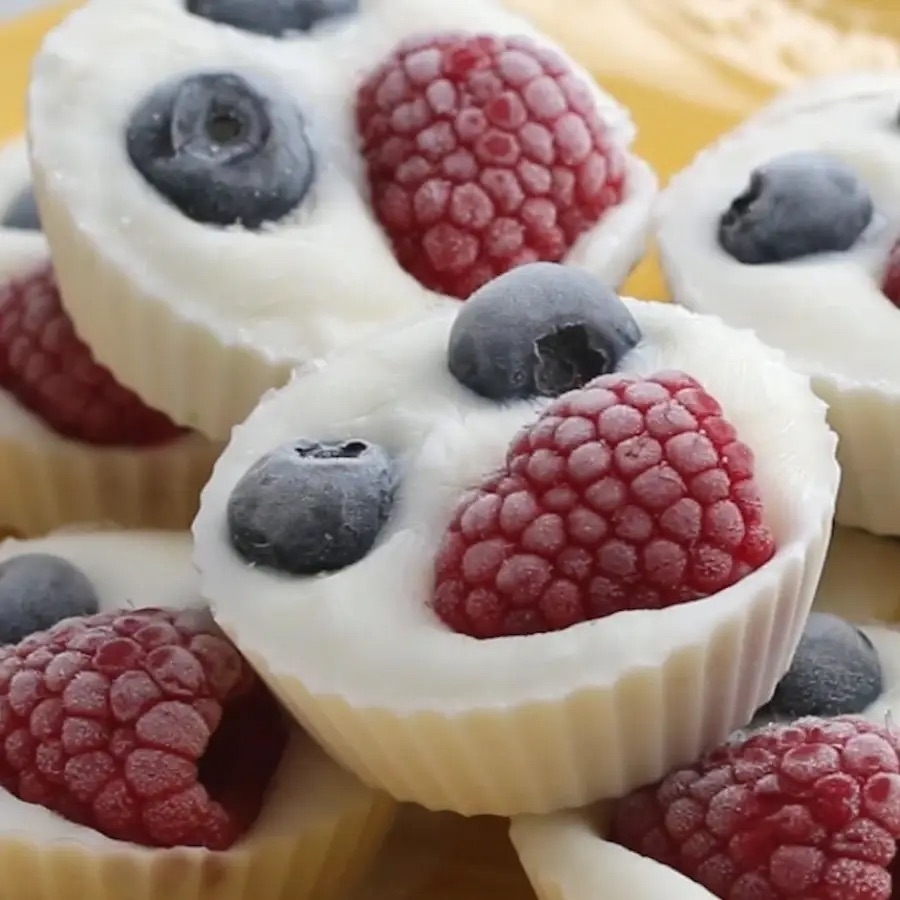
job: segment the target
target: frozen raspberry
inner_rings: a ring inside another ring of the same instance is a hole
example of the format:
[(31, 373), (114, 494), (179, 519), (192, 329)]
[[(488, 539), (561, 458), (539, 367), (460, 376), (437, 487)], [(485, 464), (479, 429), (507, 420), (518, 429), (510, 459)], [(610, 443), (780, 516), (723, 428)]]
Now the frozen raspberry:
[(849, 715), (833, 719), (807, 718), (771, 727), (713, 751), (693, 767), (674, 772), (658, 784), (641, 790), (617, 802), (612, 829), (612, 839), (624, 846), (678, 870), (723, 900), (890, 900), (892, 893), (891, 867), (900, 835), (900, 733)]
[(619, 374), (600, 376), (583, 389), (560, 396), (509, 447), (505, 470), (494, 475), (460, 502), (437, 554), (433, 606), (440, 617), (456, 631), (482, 638), (556, 630), (625, 610), (662, 608), (708, 596), (729, 587), (773, 557), (775, 541), (763, 521), (763, 508), (755, 481), (753, 455), (723, 416), (720, 406), (690, 375), (666, 371), (645, 379)]
[(76, 823), (90, 827), (113, 838), (156, 847), (199, 846), (225, 850), (252, 824), (285, 745), (287, 731), (276, 703), (262, 687), (237, 651), (221, 636), (207, 614), (150, 610), (105, 613), (66, 621), (0, 651), (0, 785), (24, 801), (43, 806)]
[(598, 111), (590, 88), (559, 55), (524, 38), (444, 34), (416, 38), (402, 44), (363, 84), (357, 97), (357, 119), (375, 214), (391, 240), (398, 262), (426, 287), (464, 299), (489, 280), (521, 263), (561, 260), (574, 242), (623, 197), (625, 160)]
[(887, 267), (885, 272), (882, 289), (887, 298), (896, 306), (900, 307), (900, 240), (894, 246), (890, 254)]
[(95, 362), (89, 348), (77, 335), (63, 308), (51, 267), (44, 267), (27, 276), (10, 280), (0, 286), (0, 387), (14, 395), (21, 404), (39, 416), (51, 428), (63, 436), (96, 445), (147, 446), (169, 441), (182, 433), (165, 415), (148, 407), (132, 392), (119, 385), (110, 372)]

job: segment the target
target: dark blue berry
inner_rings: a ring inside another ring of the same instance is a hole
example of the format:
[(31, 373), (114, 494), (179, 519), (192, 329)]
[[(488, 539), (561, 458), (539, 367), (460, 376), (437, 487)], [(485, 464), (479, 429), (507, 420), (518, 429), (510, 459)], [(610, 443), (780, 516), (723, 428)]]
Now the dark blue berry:
[(780, 681), (771, 700), (764, 709), (766, 714), (790, 719), (806, 716), (830, 716), (861, 713), (883, 693), (882, 671), (878, 655), (869, 639), (854, 625), (831, 614), (811, 613), (788, 671)]
[(140, 174), (187, 217), (200, 223), (224, 226), (239, 224), (250, 230), (281, 219), (300, 205), (313, 183), (316, 159), (307, 135), (304, 116), (291, 100), (272, 87), (262, 88), (239, 75), (227, 72), (198, 74), (160, 86), (135, 109), (128, 126), (126, 138), (129, 157)]
[(286, 444), (261, 458), (243, 476), (228, 499), (227, 518), (232, 545), (247, 562), (295, 575), (307, 575), (340, 570), (364, 558), (373, 546), (392, 509), (396, 487), (396, 473), (393, 460), (381, 447), (362, 440), (323, 442), (300, 440)]
[(41, 553), (30, 553), (14, 557), (0, 564), (0, 644), (15, 644), (32, 634), (48, 629), (63, 619), (92, 615), (98, 611), (99, 604), (95, 589), (90, 580), (75, 566), (66, 560), (53, 555)]
[(358, 11), (359, 0), (187, 0), (186, 8), (191, 13), (212, 21), (257, 34), (274, 37), (281, 37), (293, 33), (308, 32), (323, 21), (352, 14)]
[(874, 207), (867, 187), (853, 170), (838, 159), (815, 153), (792, 153), (772, 160), (751, 173), (749, 185), (732, 203), (720, 218), (718, 230), (719, 243), (726, 252), (739, 262), (746, 264), (778, 263), (816, 254), (846, 251), (857, 241), (872, 220)]
[(33, 189), (29, 186), (23, 190), (13, 199), (0, 220), (0, 227), (13, 229), (41, 231), (41, 224)]
[(621, 358), (641, 340), (640, 328), (619, 296), (584, 270), (552, 263), (536, 263), (518, 267), (486, 284), (466, 301), (456, 318), (449, 337), (448, 356), (449, 371), (463, 385), (483, 397), (498, 401), (544, 396), (555, 397), (582, 386), (595, 377), (614, 371)]

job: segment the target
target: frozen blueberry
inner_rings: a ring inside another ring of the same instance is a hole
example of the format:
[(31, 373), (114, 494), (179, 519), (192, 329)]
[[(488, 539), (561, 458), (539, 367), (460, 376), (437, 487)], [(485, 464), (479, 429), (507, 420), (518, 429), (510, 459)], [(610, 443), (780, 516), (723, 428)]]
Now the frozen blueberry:
[(206, 224), (225, 226), (239, 224), (251, 230), (282, 218), (300, 205), (314, 181), (315, 155), (307, 135), (304, 117), (294, 103), (274, 87), (262, 87), (232, 72), (196, 74), (158, 87), (134, 110), (126, 133), (127, 150), (133, 165), (149, 184), (192, 220)]
[(23, 190), (13, 199), (0, 220), (0, 227), (23, 230), (42, 231), (36, 202), (33, 190), (30, 186)]
[(363, 440), (324, 442), (298, 440), (282, 446), (258, 460), (235, 486), (228, 503), (227, 517), (231, 543), (245, 561), (295, 575), (307, 575), (340, 570), (367, 556), (391, 512), (396, 488), (395, 466), (390, 456), (380, 447)]
[(857, 628), (841, 618), (826, 613), (811, 613), (788, 671), (780, 681), (771, 700), (764, 709), (766, 714), (786, 718), (809, 716), (831, 716), (860, 713), (880, 696), (883, 690), (882, 671), (877, 653), (868, 638)]
[(874, 208), (868, 189), (855, 172), (841, 161), (823, 154), (811, 153), (792, 153), (772, 160), (752, 172), (748, 186), (721, 216), (718, 228), (719, 243), (726, 252), (739, 262), (746, 264), (778, 263), (815, 254), (846, 251), (857, 241), (872, 219)]
[(486, 284), (466, 301), (456, 318), (449, 337), (448, 356), (449, 370), (461, 384), (483, 397), (498, 401), (543, 396), (555, 397), (614, 370), (622, 357), (640, 341), (640, 328), (619, 296), (584, 270), (552, 263), (535, 263), (518, 267)]
[(63, 619), (91, 615), (98, 611), (98, 598), (91, 582), (78, 568), (66, 560), (50, 554), (32, 553), (14, 557), (0, 564), (0, 644), (15, 644), (34, 633), (48, 629)]
[(323, 21), (352, 14), (358, 10), (360, 0), (187, 0), (186, 8), (191, 13), (209, 20), (265, 36), (278, 37), (295, 32), (307, 32)]

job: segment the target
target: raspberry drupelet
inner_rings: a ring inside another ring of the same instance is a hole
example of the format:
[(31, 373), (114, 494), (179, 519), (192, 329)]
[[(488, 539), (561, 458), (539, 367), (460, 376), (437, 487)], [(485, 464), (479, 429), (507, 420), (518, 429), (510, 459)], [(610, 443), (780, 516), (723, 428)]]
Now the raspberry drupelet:
[(504, 468), (460, 501), (436, 557), (435, 611), (453, 630), (482, 638), (553, 631), (629, 609), (659, 609), (705, 597), (731, 586), (773, 557), (775, 540), (763, 519), (763, 507), (755, 480), (753, 454), (726, 419), (719, 404), (691, 377), (681, 372), (662, 372), (645, 379), (617, 373), (600, 377), (552, 402), (535, 422), (512, 442)]
[(70, 619), (0, 651), (0, 785), (23, 801), (43, 806), (69, 820), (119, 840), (152, 847), (197, 846), (225, 851), (252, 825), (287, 742), (287, 727), (278, 705), (204, 611), (177, 612), (147, 609)]
[(47, 265), (25, 276), (13, 278), (0, 286), (0, 386), (62, 436), (99, 446), (156, 446), (175, 439), (184, 433), (165, 415), (145, 405), (136, 394), (119, 384), (111, 373), (95, 361), (90, 349), (78, 336), (63, 307), (51, 266)]
[(391, 242), (399, 263), (426, 287), (464, 300), (489, 280), (518, 265), (538, 261), (560, 262), (581, 235), (594, 226), (605, 212), (621, 202), (625, 189), (625, 156), (601, 116), (590, 87), (560, 55), (523, 37), (440, 34), (405, 41), (363, 84), (357, 96), (357, 120), (374, 212)]
[(612, 825), (612, 840), (683, 873), (723, 900), (892, 900), (892, 869), (900, 836), (900, 735), (894, 729), (851, 716), (830, 719), (804, 718), (789, 724), (774, 725), (716, 749), (692, 767), (677, 770), (655, 785), (638, 791), (617, 802)]

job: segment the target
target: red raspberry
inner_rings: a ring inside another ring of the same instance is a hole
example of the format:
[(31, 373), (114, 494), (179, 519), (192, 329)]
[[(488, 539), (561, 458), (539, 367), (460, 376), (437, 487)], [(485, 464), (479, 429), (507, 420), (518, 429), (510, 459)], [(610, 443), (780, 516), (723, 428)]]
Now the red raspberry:
[(595, 225), (603, 213), (623, 199), (625, 159), (599, 115), (591, 90), (558, 54), (525, 38), (442, 34), (416, 38), (402, 44), (362, 85), (357, 98), (357, 119), (375, 214), (391, 240), (398, 262), (426, 287), (463, 299), (493, 278), (515, 266), (536, 261), (560, 261), (579, 236)]
[(645, 379), (619, 374), (605, 375), (555, 400), (532, 426), (518, 436), (509, 449), (505, 468), (460, 502), (437, 554), (433, 605), (438, 615), (456, 631), (483, 638), (556, 630), (625, 610), (662, 608), (711, 595), (733, 584), (771, 558), (775, 550), (755, 481), (753, 454), (722, 415), (720, 405), (689, 375), (668, 371)]
[(894, 305), (900, 307), (900, 240), (893, 247), (889, 256), (888, 264), (886, 269), (882, 288), (883, 292)]
[(40, 805), (113, 838), (149, 846), (201, 846), (216, 850), (226, 849), (252, 824), (285, 745), (286, 729), (278, 707), (237, 652), (219, 633), (207, 614), (150, 610), (109, 613), (66, 621), (0, 651), (0, 785), (24, 801)]
[(134, 393), (118, 384), (110, 372), (96, 363), (89, 348), (77, 335), (63, 308), (52, 270), (49, 265), (24, 277), (12, 279), (0, 286), (0, 386), (15, 396), (19, 402), (40, 417), (50, 427), (63, 436), (96, 445), (144, 446), (160, 444), (183, 433), (163, 414), (146, 406)]
[(900, 733), (850, 715), (830, 720), (805, 718), (791, 724), (773, 725), (738, 742), (715, 749), (695, 766), (672, 773), (660, 783), (617, 801), (611, 835), (619, 844), (674, 868), (725, 900), (890, 900), (892, 893), (891, 867), (900, 835)]

